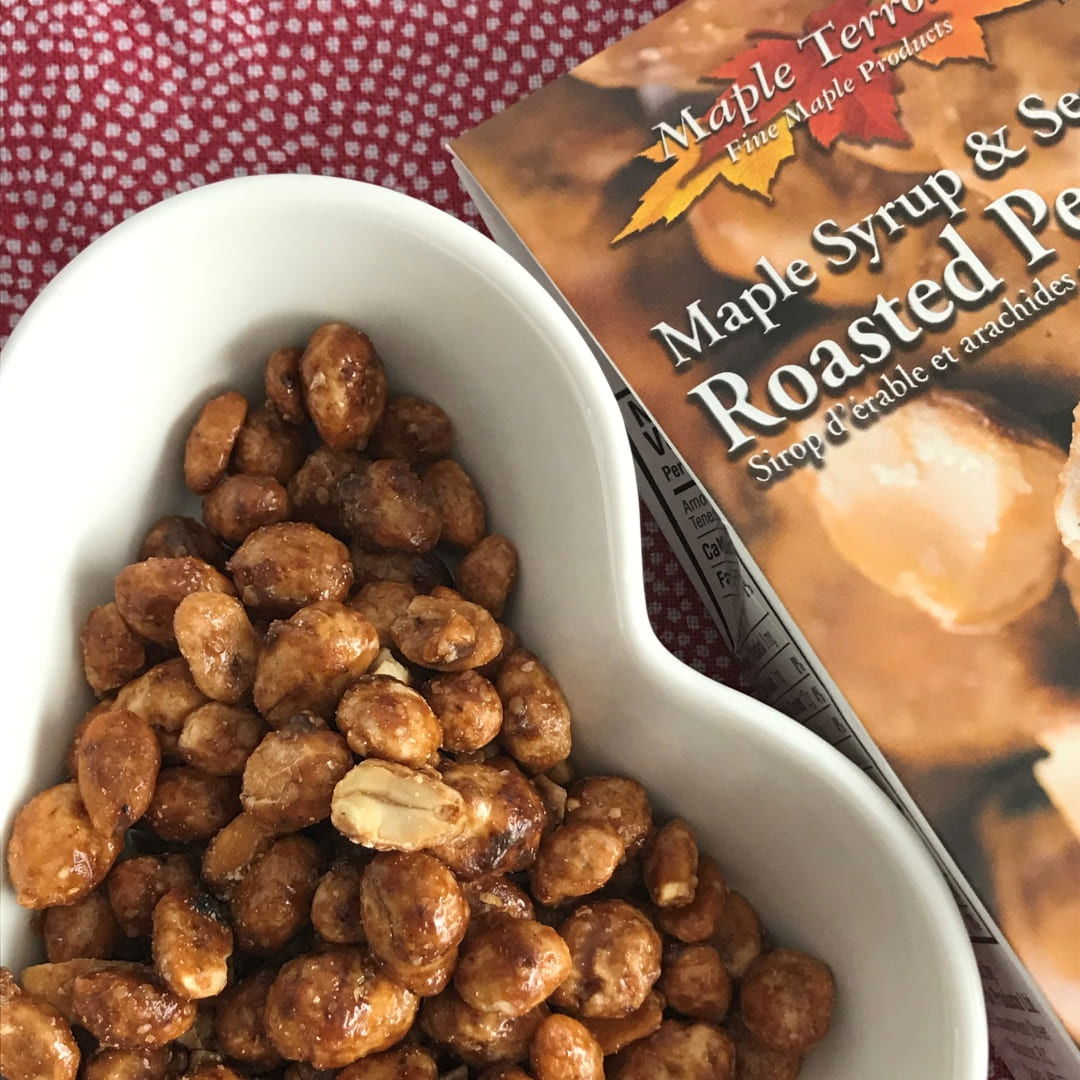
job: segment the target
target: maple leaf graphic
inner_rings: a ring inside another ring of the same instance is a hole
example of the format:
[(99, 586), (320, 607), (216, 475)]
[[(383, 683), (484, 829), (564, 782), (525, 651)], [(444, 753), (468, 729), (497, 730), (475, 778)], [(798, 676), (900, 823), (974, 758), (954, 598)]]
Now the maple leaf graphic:
[(981, 18), (1034, 3), (1039, 0), (984, 0), (947, 0), (942, 15), (948, 15), (954, 30), (919, 53), (917, 59), (935, 66), (952, 59), (989, 59), (983, 30), (979, 22)]

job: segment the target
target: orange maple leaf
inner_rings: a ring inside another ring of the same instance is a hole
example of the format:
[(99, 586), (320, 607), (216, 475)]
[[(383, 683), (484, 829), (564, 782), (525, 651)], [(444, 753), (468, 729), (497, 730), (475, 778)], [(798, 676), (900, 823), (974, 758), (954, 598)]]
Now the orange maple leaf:
[(942, 6), (945, 10), (938, 14), (940, 18), (949, 18), (953, 28), (951, 32), (919, 53), (917, 59), (935, 66), (952, 59), (990, 59), (980, 19), (1007, 10), (1028, 5), (1039, 0), (943, 0)]

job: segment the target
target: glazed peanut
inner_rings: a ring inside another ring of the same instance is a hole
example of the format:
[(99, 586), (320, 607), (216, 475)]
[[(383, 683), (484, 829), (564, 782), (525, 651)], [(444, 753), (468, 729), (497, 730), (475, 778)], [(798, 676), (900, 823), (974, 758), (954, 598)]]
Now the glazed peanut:
[(830, 968), (815, 958), (793, 949), (778, 949), (760, 956), (751, 963), (740, 985), (740, 1007), (743, 1021), (748, 1031), (767, 1048), (786, 1054), (801, 1054), (825, 1037), (829, 1030), (834, 997), (834, 983)]
[(103, 881), (122, 848), (122, 837), (114, 833), (103, 834), (96, 831), (83, 803), (76, 783), (70, 782), (43, 790), (22, 807), (15, 816), (7, 852), (8, 876), (21, 906), (37, 909), (74, 903), (84, 898)]
[(127, 1049), (100, 1049), (86, 1062), (83, 1071), (83, 1080), (166, 1080), (173, 1068), (173, 1053), (169, 1048)]
[(381, 646), (386, 647), (392, 644), (390, 633), (391, 626), (406, 610), (418, 591), (409, 581), (372, 581), (362, 586), (347, 602), (349, 606), (361, 613), (376, 630)]
[(541, 904), (554, 906), (599, 890), (608, 882), (623, 856), (625, 849), (619, 836), (605, 826), (581, 821), (563, 824), (543, 838), (531, 874), (532, 893)]
[(425, 472), (422, 481), (424, 494), (439, 516), (441, 523), (440, 537), (443, 542), (467, 550), (479, 542), (486, 532), (486, 511), (482, 498), (465, 470), (456, 461), (445, 459), (436, 462)]
[(131, 938), (150, 936), (152, 929), (152, 913), (159, 899), (172, 889), (194, 885), (197, 879), (197, 872), (192, 858), (184, 853), (163, 856), (145, 855), (131, 858), (117, 864), (108, 875), (105, 886), (112, 912), (125, 936)]
[(99, 833), (110, 835), (127, 828), (146, 813), (154, 793), (161, 761), (161, 752), (155, 733), (145, 719), (128, 710), (114, 709), (97, 714), (82, 731), (76, 756), (76, 772), (80, 795), (92, 824)]
[(439, 513), (428, 500), (419, 479), (406, 462), (394, 459), (380, 459), (370, 463), (360, 471), (343, 478), (338, 487), (343, 522), (350, 535), (364, 546), (419, 554), (427, 553), (439, 540), (441, 524)]
[(657, 1030), (663, 1021), (664, 999), (655, 991), (650, 991), (642, 1005), (625, 1017), (615, 1018), (583, 1018), (582, 1022), (595, 1037), (605, 1056), (614, 1054), (631, 1044), (645, 1038)]
[(361, 914), (360, 888), (362, 869), (360, 864), (353, 862), (340, 862), (323, 875), (316, 889), (311, 906), (311, 922), (317, 934), (326, 941), (337, 944), (354, 944), (366, 940)]
[(453, 425), (448, 415), (436, 404), (414, 396), (402, 395), (389, 398), (381, 421), (371, 440), (370, 450), (373, 456), (379, 458), (397, 458), (412, 464), (418, 464), (444, 457), (452, 450), (454, 439)]
[(416, 1014), (417, 997), (377, 972), (369, 956), (357, 949), (343, 948), (325, 953), (298, 957), (282, 967), (269, 992), (265, 1013), (267, 1032), (279, 1053), (289, 1059), (307, 1061), (319, 1068), (340, 1068), (362, 1057), (391, 1047), (406, 1034)]
[(287, 489), (294, 519), (309, 522), (338, 537), (346, 536), (346, 532), (341, 512), (341, 503), (338, 487), (344, 477), (360, 471), (364, 463), (358, 454), (350, 450), (336, 451), (324, 446), (311, 453), (289, 481)]
[(173, 994), (149, 974), (133, 970), (111, 968), (87, 973), (77, 977), (72, 986), (72, 1008), (77, 1021), (105, 1046), (137, 1048), (162, 1046), (180, 1037), (193, 1025), (196, 1015), (194, 1004)]
[(333, 450), (363, 449), (381, 419), (386, 406), (387, 386), (382, 364), (369, 338), (364, 334), (342, 323), (330, 323), (318, 328), (312, 335), (300, 360), (299, 369), (305, 406), (323, 441)]
[(245, 605), (268, 616), (288, 616), (305, 606), (321, 600), (341, 601), (347, 596), (353, 581), (352, 564), (346, 546), (329, 534), (306, 522), (284, 522), (257, 529), (251, 533), (229, 560), (227, 566), (232, 575), (239, 595)]
[(67, 1022), (53, 1007), (20, 990), (11, 972), (5, 968), (0, 968), (0, 1074), (7, 1080), (74, 1080), (80, 1059), (79, 1049)]
[(762, 952), (762, 927), (756, 913), (745, 897), (734, 891), (729, 891), (712, 940), (720, 955), (726, 970), (732, 978), (742, 979), (751, 962)]
[(344, 734), (351, 751), (362, 757), (375, 757), (418, 768), (430, 761), (442, 742), (442, 729), (429, 705), (418, 692), (388, 676), (366, 675), (357, 680), (344, 694), (337, 708), (336, 719), (338, 729)]
[(303, 436), (296, 428), (285, 422), (275, 409), (264, 405), (250, 413), (237, 438), (232, 459), (232, 468), (238, 474), (271, 477), (284, 486), (304, 462)]
[(186, 718), (178, 740), (178, 752), (184, 762), (212, 775), (237, 775), (243, 772), (245, 763), (266, 732), (266, 725), (258, 715), (248, 709), (213, 701), (194, 710)]
[(154, 523), (145, 537), (138, 553), (139, 562), (153, 558), (172, 558), (188, 556), (200, 559), (220, 570), (224, 568), (226, 554), (218, 541), (201, 522), (191, 517), (175, 516), (165, 516)]
[(654, 1034), (630, 1046), (620, 1057), (618, 1068), (614, 1074), (616, 1080), (735, 1080), (735, 1048), (728, 1035), (716, 1027), (703, 1023), (685, 1024), (667, 1019)]
[(493, 912), (484, 916), (473, 925), (462, 949), (454, 978), (454, 984), (463, 1001), (478, 1012), (514, 1017), (522, 1016), (546, 1000), (569, 973), (571, 964), (569, 949), (556, 930), (527, 918), (517, 918), (501, 912)]
[(457, 574), (457, 586), (465, 598), (484, 607), (496, 618), (501, 618), (508, 597), (516, 580), (518, 571), (518, 555), (515, 546), (504, 536), (493, 534), (484, 538), (471, 547), (460, 563)]
[(469, 1066), (480, 1068), (497, 1063), (522, 1061), (527, 1058), (530, 1043), (539, 1025), (550, 1012), (544, 1004), (521, 1016), (510, 1017), (492, 1013), (481, 1013), (469, 1008), (452, 987), (442, 993), (423, 1002), (420, 1013), (420, 1028), (432, 1039), (450, 1047), (460, 1060)]
[(704, 942), (714, 935), (720, 922), (726, 902), (727, 888), (723, 876), (713, 860), (700, 856), (698, 868), (698, 884), (691, 902), (681, 907), (660, 908), (657, 912), (657, 922), (663, 932), (685, 943)]
[(535, 915), (534, 905), (529, 895), (504, 875), (495, 873), (484, 875), (462, 883), (462, 889), (469, 906), (472, 919), (476, 919), (483, 915), (493, 912), (501, 912), (515, 918), (532, 919)]
[(127, 682), (141, 671), (145, 663), (145, 651), (143, 642), (124, 621), (115, 604), (111, 602), (92, 609), (85, 622), (80, 640), (85, 676), (92, 691), (99, 697)]
[(266, 999), (277, 972), (273, 969), (264, 969), (227, 988), (216, 1000), (214, 1014), (214, 1035), (223, 1052), (230, 1057), (257, 1069), (272, 1069), (282, 1061), (267, 1034), (264, 1019)]
[(698, 944), (672, 949), (665, 955), (663, 970), (658, 986), (667, 1001), (669, 1007), (690, 1018), (719, 1022), (724, 1018), (731, 1004), (732, 984), (717, 950), (708, 945)]
[(730, 1024), (728, 1032), (735, 1046), (736, 1058), (735, 1080), (797, 1080), (802, 1058), (798, 1055), (779, 1053), (764, 1046), (748, 1032), (741, 1022)]
[(290, 515), (287, 491), (273, 476), (236, 474), (226, 477), (204, 497), (202, 508), (203, 521), (211, 532), (229, 545), (238, 546), (257, 529), (285, 521)]
[(438, 586), (452, 584), (452, 577), (447, 567), (437, 555), (431, 552), (420, 555), (411, 555), (402, 551), (368, 551), (354, 543), (351, 552), (357, 585), (363, 585), (375, 581), (410, 582), (419, 593), (426, 593)]
[(346, 688), (367, 671), (378, 650), (378, 638), (374, 628), (357, 612), (337, 601), (319, 601), (299, 610), (287, 621), (272, 624), (257, 664), (254, 686), (254, 704), (272, 726), (277, 726), (299, 712), (310, 712), (323, 717), (331, 716)]
[(334, 788), (354, 764), (344, 738), (312, 718), (299, 717), (281, 730), (269, 732), (250, 756), (244, 768), (241, 797), (244, 810), (267, 828), (279, 833), (292, 832), (329, 817)]
[(208, 700), (195, 684), (184, 658), (176, 658), (157, 665), (120, 689), (115, 700), (115, 707), (130, 710), (143, 718), (153, 728), (165, 759), (176, 758), (178, 737), (189, 714)]
[(685, 907), (693, 900), (697, 887), (698, 850), (695, 838), (688, 825), (680, 819), (674, 819), (663, 826), (652, 839), (645, 852), (643, 866), (645, 884), (654, 903), (660, 908)]
[(570, 756), (571, 747), (571, 718), (567, 703), (555, 679), (534, 655), (521, 648), (506, 658), (495, 683), (504, 707), (502, 742), (508, 752), (531, 772), (545, 772)]
[(406, 612), (395, 621), (391, 628), (391, 636), (395, 645), (404, 656), (414, 663), (440, 671), (459, 671), (484, 665), (497, 655), (502, 645), (501, 633), (488, 612), (479, 606), (465, 601), (419, 595), (410, 604)]
[(228, 980), (228, 960), (233, 950), (233, 933), (218, 905), (208, 894), (193, 887), (172, 890), (164, 895), (154, 908), (152, 920), (152, 946), (155, 969), (164, 983), (172, 992), (185, 999), (213, 998), (224, 989)]
[(439, 1075), (436, 1061), (428, 1051), (418, 1046), (401, 1046), (360, 1060), (348, 1066), (337, 1075), (341, 1080), (438, 1080)]
[(188, 766), (163, 768), (159, 773), (157, 786), (145, 816), (147, 824), (161, 839), (175, 843), (206, 840), (239, 813), (238, 785), (235, 778), (214, 776)]
[(544, 1018), (533, 1038), (530, 1053), (530, 1061), (536, 1080), (604, 1080), (603, 1052), (598, 1042), (582, 1023), (568, 1016), (556, 1014)]
[(247, 415), (247, 401), (242, 395), (231, 391), (213, 398), (205, 404), (195, 422), (186, 442), (183, 467), (185, 481), (189, 489), (198, 494), (204, 494), (212, 489), (224, 474), (237, 437)]
[(241, 813), (224, 826), (209, 842), (204, 853), (202, 863), (202, 879), (219, 897), (227, 897), (239, 882), (247, 868), (270, 848), (276, 834), (249, 814)]
[(57, 963), (81, 957), (102, 959), (111, 957), (119, 941), (121, 934), (107, 895), (99, 888), (74, 905), (49, 907), (44, 914), (42, 931), (48, 962)]
[(492, 742), (500, 732), (503, 718), (502, 703), (493, 685), (476, 670), (468, 670), (436, 676), (427, 684), (424, 693), (442, 728), (442, 747), (453, 752), (467, 752), (477, 750)]
[(73, 986), (77, 978), (88, 973), (111, 970), (120, 971), (134, 971), (146, 973), (149, 969), (142, 965), (122, 961), (86, 958), (77, 958), (66, 962), (38, 964), (24, 969), (21, 975), (22, 984), (26, 993), (43, 1001), (55, 1009), (70, 1023), (78, 1022), (73, 1007)]
[(271, 352), (267, 357), (264, 376), (264, 391), (267, 398), (281, 418), (294, 425), (304, 424), (308, 419), (300, 382), (299, 365), (303, 350), (295, 347), (282, 347)]
[(114, 589), (116, 607), (125, 622), (142, 637), (160, 644), (174, 644), (173, 618), (177, 606), (184, 597), (194, 592), (219, 592), (233, 595), (234, 589), (231, 582), (208, 563), (193, 557), (151, 558), (128, 566), (116, 576)]

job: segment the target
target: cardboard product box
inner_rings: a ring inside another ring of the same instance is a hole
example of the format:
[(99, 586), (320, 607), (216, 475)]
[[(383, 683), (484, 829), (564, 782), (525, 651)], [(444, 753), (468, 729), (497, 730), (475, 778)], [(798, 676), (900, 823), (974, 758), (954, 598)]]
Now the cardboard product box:
[(1019, 1080), (1080, 1077), (1080, 716), (1080, 0), (783, 0), (690, 0), (452, 144), (458, 171), (496, 237), (550, 286), (594, 345), (624, 414), (644, 496), (762, 696), (827, 739), (875, 777), (926, 840), (954, 889), (981, 966), (995, 1047)]

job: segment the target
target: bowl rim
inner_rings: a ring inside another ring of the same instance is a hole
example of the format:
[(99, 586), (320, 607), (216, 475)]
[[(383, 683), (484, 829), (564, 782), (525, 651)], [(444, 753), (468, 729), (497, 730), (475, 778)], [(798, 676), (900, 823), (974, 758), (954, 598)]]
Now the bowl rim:
[(985, 1080), (990, 1065), (987, 1020), (974, 954), (955, 900), (926, 845), (892, 802), (863, 771), (817, 735), (773, 707), (691, 669), (665, 648), (651, 627), (646, 604), (637, 487), (632, 458), (619, 408), (589, 345), (541, 283), (497, 244), (467, 223), (413, 197), (366, 182), (314, 174), (273, 173), (225, 179), (180, 193), (135, 213), (94, 240), (52, 279), (24, 312), (5, 345), (0, 370), (0, 433), (7, 427), (2, 418), (13, 406), (12, 383), (20, 381), (32, 359), (35, 328), (51, 319), (53, 310), (94, 271), (97, 261), (139, 231), (218, 204), (233, 204), (240, 214), (255, 201), (339, 201), (364, 206), (470, 262), (517, 303), (555, 345), (556, 360), (586, 405), (592, 430), (590, 436), (602, 465), (604, 511), (609, 523), (608, 541), (622, 634), (636, 664), (690, 697), (710, 699), (712, 710), (740, 731), (750, 730), (769, 752), (790, 756), (829, 787), (843, 791), (852, 808), (862, 813), (930, 910), (939, 916), (937, 946), (963, 1026), (958, 1032), (957, 1060), (969, 1068), (958, 1080)]

